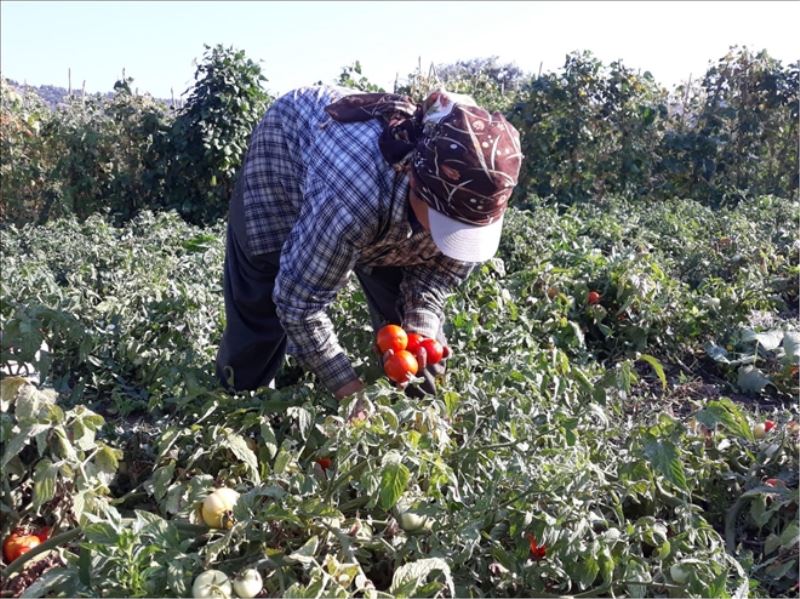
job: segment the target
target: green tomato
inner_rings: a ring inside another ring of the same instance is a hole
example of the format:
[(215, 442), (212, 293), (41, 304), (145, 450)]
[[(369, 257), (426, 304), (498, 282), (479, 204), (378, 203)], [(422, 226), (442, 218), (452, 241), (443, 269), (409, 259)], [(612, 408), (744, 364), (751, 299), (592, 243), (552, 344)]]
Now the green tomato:
[(433, 523), (430, 518), (413, 511), (405, 511), (399, 515), (399, 522), (400, 526), (404, 531), (412, 533), (416, 532), (432, 530)]
[(202, 573), (195, 578), (192, 588), (192, 594), (195, 599), (228, 599), (232, 594), (232, 587), (228, 577), (226, 574), (218, 570), (211, 569)]
[(688, 579), (690, 574), (689, 570), (684, 567), (679, 563), (670, 566), (670, 576), (672, 580), (676, 583), (681, 584), (685, 583)]
[(240, 573), (234, 580), (233, 587), (238, 597), (249, 599), (254, 597), (261, 591), (263, 584), (262, 577), (256, 569), (250, 568)]

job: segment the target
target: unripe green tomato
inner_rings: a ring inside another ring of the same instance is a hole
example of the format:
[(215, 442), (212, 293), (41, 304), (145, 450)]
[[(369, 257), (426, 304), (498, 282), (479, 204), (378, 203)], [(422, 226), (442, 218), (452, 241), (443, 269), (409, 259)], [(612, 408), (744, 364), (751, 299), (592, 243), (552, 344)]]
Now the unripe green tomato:
[(756, 439), (761, 439), (765, 437), (766, 433), (766, 427), (764, 423), (757, 423), (753, 428), (753, 434)]
[(232, 593), (232, 589), (230, 581), (227, 575), (218, 570), (211, 569), (202, 573), (195, 578), (192, 588), (192, 594), (195, 599), (228, 599)]
[(689, 571), (685, 568), (679, 563), (670, 566), (670, 576), (672, 580), (676, 583), (681, 584), (685, 583), (689, 577)]
[(262, 577), (256, 569), (250, 568), (240, 573), (234, 580), (233, 587), (238, 597), (249, 599), (254, 597), (262, 590), (263, 584)]
[(402, 529), (407, 532), (412, 533), (432, 530), (433, 523), (430, 518), (413, 511), (405, 511), (399, 515), (399, 524)]

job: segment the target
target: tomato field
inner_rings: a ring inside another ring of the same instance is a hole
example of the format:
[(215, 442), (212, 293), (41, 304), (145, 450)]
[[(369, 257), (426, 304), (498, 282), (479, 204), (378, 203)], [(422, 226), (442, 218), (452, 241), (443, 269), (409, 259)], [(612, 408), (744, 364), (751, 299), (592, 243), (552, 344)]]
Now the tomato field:
[[(447, 301), (446, 348), (430, 348), (448, 367), (435, 395), (411, 399), (388, 380), (376, 355), (366, 300), (354, 277), (329, 310), (339, 338), (367, 388), (341, 405), (289, 356), (273, 388), (228, 396), (214, 378), (214, 358), (224, 326), (222, 283), (227, 200), (251, 130), (273, 98), (261, 88), (261, 68), (241, 53), (216, 47), (199, 63), (194, 90), (179, 110), (132, 91), (130, 78), (118, 81), (111, 99), (71, 96), (53, 111), (30, 94), (0, 82), (0, 239), (4, 264), (0, 284), (0, 533), (3, 544), (0, 595), (10, 597), (799, 597), (800, 540), (798, 513), (800, 325), (798, 321), (800, 262), (797, 135), (800, 63), (784, 67), (763, 52), (733, 51), (673, 94), (617, 61), (606, 67), (588, 53), (568, 55), (563, 71), (530, 76), (491, 60), (463, 62), (439, 71), (449, 88), (505, 113), (520, 131), (526, 161), (505, 221), (500, 250)], [(376, 91), (354, 63), (335, 83)], [(418, 98), (428, 82), (420, 73), (396, 91)], [(402, 382), (417, 363), (400, 363), (393, 378)]]
[[(340, 406), (289, 359), (276, 388), (231, 397), (216, 389), (212, 365), (223, 317), (221, 286), (223, 228), (190, 226), (173, 213), (143, 213), (121, 228), (98, 216), (2, 230), (5, 266), (2, 283), (3, 359), (32, 365), (42, 386), (19, 374), (2, 378), (3, 538), (15, 528), (52, 528), (50, 538), (4, 567), (3, 593), (27, 596), (189, 596), (196, 576), (212, 568), (233, 579), (252, 567), (264, 578), (261, 596), (796, 596), (798, 579), (798, 416), (796, 404), (800, 335), (797, 324), (798, 203), (765, 196), (729, 209), (711, 210), (689, 200), (652, 204), (617, 199), (565, 208), (536, 201), (511, 209), (498, 257), (481, 268), (449, 302), (449, 372), (436, 397), (408, 399), (380, 375), (363, 294), (354, 282), (340, 296), (332, 312), (341, 340), (370, 386), (359, 400), (367, 419), (351, 419), (355, 400)], [(198, 508), (213, 489), (226, 486), (239, 494), (222, 528), (208, 528)], [(769, 419), (769, 432), (753, 428)]]

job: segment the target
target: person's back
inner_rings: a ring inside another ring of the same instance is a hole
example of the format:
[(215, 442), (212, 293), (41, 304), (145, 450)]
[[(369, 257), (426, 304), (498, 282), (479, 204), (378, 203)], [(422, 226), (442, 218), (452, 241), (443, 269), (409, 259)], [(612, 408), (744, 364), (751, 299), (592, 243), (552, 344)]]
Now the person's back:
[(281, 96), (274, 102), (253, 133), (241, 176), (245, 178), (244, 205), (248, 236), (248, 248), (254, 256), (280, 250), (304, 206), (310, 171), (313, 177), (324, 178), (323, 184), (339, 188), (350, 187), (357, 196), (359, 188), (365, 190), (364, 197), (343, 197), (339, 199), (344, 203), (364, 209), (388, 204), (395, 173), (383, 158), (377, 145), (382, 126), (374, 120), (344, 125), (333, 122), (324, 108), (342, 97), (358, 93), (354, 90), (332, 86), (313, 86), (299, 88)]

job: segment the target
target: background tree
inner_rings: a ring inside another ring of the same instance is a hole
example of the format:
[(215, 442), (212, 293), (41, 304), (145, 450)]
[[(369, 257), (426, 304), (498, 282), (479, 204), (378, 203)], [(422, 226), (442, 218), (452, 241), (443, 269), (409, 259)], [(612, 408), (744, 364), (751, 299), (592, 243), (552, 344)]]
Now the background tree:
[(273, 98), (261, 86), (266, 80), (259, 65), (245, 56), (243, 51), (219, 45), (213, 48), (206, 46), (203, 62), (198, 65), (195, 75), (196, 81), (184, 106), (178, 113), (171, 127), (158, 137), (153, 163), (159, 164), (163, 187), (163, 207), (176, 210), (192, 223), (210, 222), (226, 214), (235, 176), (245, 154), (251, 133)]

